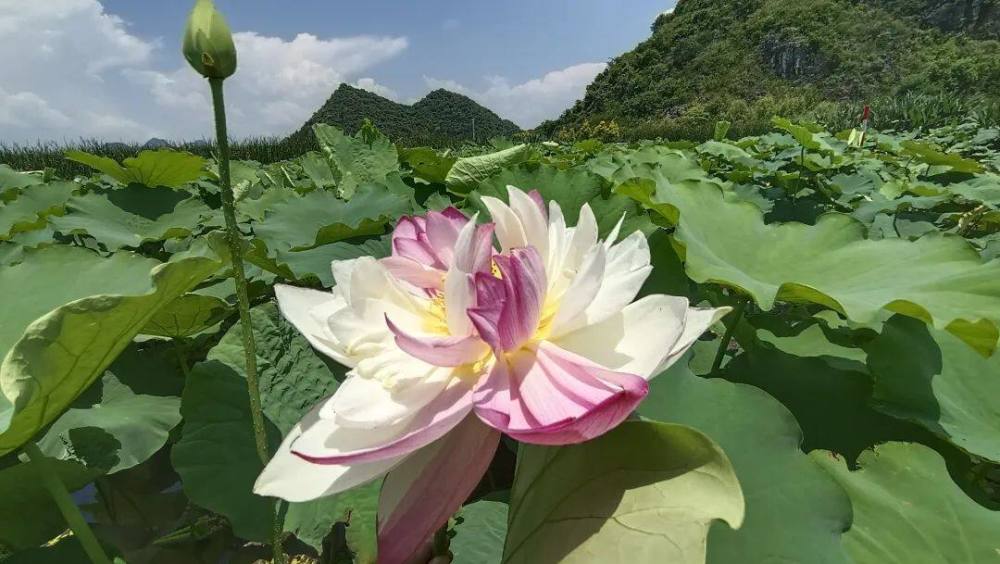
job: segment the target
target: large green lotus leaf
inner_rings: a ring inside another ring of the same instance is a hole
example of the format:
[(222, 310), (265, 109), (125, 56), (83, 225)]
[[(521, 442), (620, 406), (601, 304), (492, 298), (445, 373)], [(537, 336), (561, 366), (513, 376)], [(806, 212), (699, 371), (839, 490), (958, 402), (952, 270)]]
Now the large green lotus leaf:
[(157, 311), (154, 315), (141, 330), (141, 334), (169, 337), (188, 337), (196, 334), (218, 323), (232, 313), (232, 309), (228, 303), (218, 297), (191, 293), (179, 297)]
[[(283, 435), (288, 433), (318, 401), (333, 394), (346, 369), (333, 364), (337, 369), (332, 370), (293, 326), (284, 320), (272, 302), (251, 309), (251, 318), (256, 343), (258, 376), (264, 413), (274, 423)], [(219, 343), (209, 351), (207, 359), (223, 362), (244, 376), (244, 353), (241, 327), (237, 324), (227, 332)]]
[(271, 211), (276, 204), (297, 197), (296, 192), (292, 189), (281, 186), (276, 186), (265, 188), (258, 198), (247, 198), (236, 204), (238, 216), (246, 216), (241, 218), (240, 222), (249, 219), (255, 222), (259, 222), (263, 220), (267, 212)]
[(13, 189), (17, 189), (39, 184), (43, 182), (42, 178), (32, 174), (28, 174), (14, 170), (9, 166), (5, 164), (0, 164), (0, 194)]
[(605, 237), (624, 218), (620, 233), (621, 238), (637, 230), (649, 234), (657, 229), (636, 202), (617, 194), (604, 195), (608, 186), (606, 181), (595, 174), (580, 168), (562, 169), (553, 166), (528, 163), (508, 168), (482, 182), (468, 197), (478, 210), (487, 217), (488, 211), (481, 201), (482, 196), (496, 197), (506, 202), (508, 198), (508, 185), (527, 191), (538, 190), (545, 201), (554, 201), (559, 204), (569, 225), (575, 225), (579, 217), (579, 211), (584, 204), (589, 204), (597, 219), (600, 237)]
[(37, 444), (47, 456), (58, 459), (75, 459), (83, 462), (89, 467), (113, 473), (136, 466), (149, 458), (165, 444), (172, 429), (180, 423), (180, 391), (184, 383), (176, 369), (161, 357), (129, 347), (112, 364), (102, 377), (77, 398), (69, 407), (47, 430)]
[(664, 294), (676, 296), (684, 296), (694, 299), (693, 285), (684, 272), (683, 264), (671, 242), (669, 235), (665, 230), (657, 230), (648, 237), (651, 261), (653, 269), (640, 290), (639, 298), (654, 294)]
[(14, 200), (0, 206), (0, 240), (7, 240), (17, 233), (41, 228), (46, 225), (48, 217), (57, 213), (61, 213), (67, 201), (79, 186), (72, 182), (53, 182), (53, 183), (33, 185), (26, 189)]
[(375, 564), (377, 557), (376, 524), (378, 501), (381, 490), (381, 481), (377, 480), (334, 496), (301, 503), (290, 503), (284, 517), (284, 531), (293, 534), (296, 538), (321, 551), (324, 538), (328, 537), (337, 522), (344, 525), (347, 545), (353, 555), (353, 563), (358, 564)]
[[(26, 462), (0, 469), (0, 541), (0, 545), (16, 550), (29, 548), (47, 542), (67, 528), (65, 520), (38, 476), (39, 471), (33, 462)], [(84, 486), (98, 476), (100, 472), (71, 461), (50, 461), (60, 478), (71, 492)]]
[(336, 185), (336, 179), (328, 161), (324, 156), (314, 151), (310, 151), (303, 155), (298, 159), (303, 171), (318, 189), (325, 189)]
[(758, 329), (756, 333), (758, 339), (769, 344), (782, 352), (801, 357), (816, 357), (824, 359), (835, 367), (849, 367), (851, 362), (864, 363), (867, 355), (864, 350), (860, 348), (844, 346), (830, 341), (820, 324), (816, 323), (806, 327), (794, 335), (777, 335), (765, 328)]
[(450, 543), (450, 549), (454, 557), (453, 562), (457, 564), (500, 564), (507, 532), (508, 504), (500, 502), (482, 500), (463, 507), (458, 516), (458, 523), (454, 526), (455, 534)]
[(933, 449), (914, 443), (887, 443), (864, 453), (860, 460), (861, 470), (850, 471), (844, 461), (828, 453), (820, 451), (811, 453), (811, 457), (832, 475), (850, 495), (854, 517), (852, 528), (844, 534), (844, 547), (855, 564), (963, 564), (996, 562), (999, 558), (996, 532), (1000, 530), (1000, 512), (987, 509), (968, 498), (949, 476), (945, 462)]
[(755, 562), (798, 562), (814, 564), (847, 564), (840, 542), (841, 533), (849, 525), (851, 517), (850, 502), (840, 487), (801, 451), (802, 433), (793, 415), (776, 400), (758, 388), (717, 379), (698, 378), (691, 373), (684, 358), (651, 382), (650, 393), (638, 409), (640, 415), (652, 419), (688, 425), (706, 434), (719, 444), (730, 459), (746, 499), (746, 516), (742, 528), (734, 530), (720, 523), (713, 524), (709, 534), (707, 563), (712, 564), (739, 564)]
[(1000, 463), (1000, 355), (984, 358), (959, 339), (946, 332), (934, 330), (915, 320), (900, 316), (895, 316), (884, 325), (881, 335), (867, 345), (869, 367), (874, 377), (873, 406), (887, 414), (918, 423), (966, 451)]
[(452, 156), (440, 154), (432, 148), (424, 147), (399, 149), (399, 155), (400, 161), (408, 165), (412, 170), (414, 176), (432, 183), (444, 184), (449, 171), (458, 159)]
[(738, 528), (743, 520), (744, 500), (737, 479), (726, 455), (709, 437), (687, 426), (653, 422), (627, 422), (598, 439), (581, 444), (559, 447), (522, 445), (512, 491), (508, 534), (504, 554), (504, 563), (554, 563), (703, 563), (709, 526), (718, 518)]
[(982, 165), (972, 159), (967, 159), (956, 153), (945, 153), (926, 143), (912, 140), (906, 140), (901, 143), (904, 154), (918, 158), (922, 162), (935, 167), (943, 167), (955, 172), (970, 173), (984, 172)]
[[(195, 365), (185, 386), (181, 406), (183, 423), (181, 439), (171, 448), (171, 461), (181, 480), (185, 494), (194, 503), (228, 518), (236, 535), (247, 540), (265, 541), (269, 538), (271, 518), (275, 507), (275, 500), (252, 495), (253, 484), (263, 467), (256, 450), (246, 381), (234, 368), (218, 361), (207, 361)], [(279, 434), (272, 424), (267, 427), (272, 449), (279, 443)]]
[(106, 259), (77, 247), (48, 247), (26, 254), (23, 262), (0, 270), (0, 294), (25, 298), (7, 300), (0, 332), (0, 354), (4, 355), (0, 373), (0, 387), (10, 407), (0, 406), (0, 455), (14, 450), (52, 421), (103, 372), (156, 312), (160, 308), (187, 292), (220, 268), (220, 261), (202, 256), (186, 256), (163, 263), (128, 253), (118, 253)]
[(718, 157), (727, 162), (749, 168), (756, 166), (759, 161), (744, 150), (735, 144), (730, 142), (722, 142), (714, 140), (709, 140), (695, 148), (699, 153), (712, 155)]
[(967, 181), (959, 183), (951, 184), (944, 188), (948, 192), (960, 195), (965, 199), (986, 204), (994, 208), (1000, 207), (1000, 175), (988, 173), (978, 175)]
[(710, 176), (697, 162), (684, 152), (661, 146), (650, 145), (631, 152), (606, 152), (589, 161), (586, 166), (592, 171), (616, 184), (637, 177), (642, 177), (648, 174), (649, 166), (655, 165), (665, 176), (675, 183), (693, 182), (698, 183), (713, 183), (721, 188), (727, 184)]
[[(476, 190), (469, 195), (470, 199), (482, 213), (484, 217), (488, 217), (488, 212), (479, 199), (483, 196), (490, 196), (508, 202), (508, 186), (513, 186), (527, 192), (537, 189), (546, 202), (554, 201), (560, 204), (569, 225), (575, 225), (578, 220), (580, 208), (587, 202), (599, 197), (606, 183), (602, 178), (579, 168), (564, 170), (549, 165), (525, 164), (505, 169), (480, 182)], [(609, 232), (620, 217), (609, 213), (607, 218), (597, 217), (604, 220), (602, 226)]]
[(347, 260), (364, 256), (370, 256), (381, 258), (390, 255), (390, 239), (387, 235), (380, 238), (369, 239), (359, 243), (343, 241), (320, 246), (300, 251), (291, 251), (277, 250), (275, 258), (276, 264), (286, 267), (296, 280), (300, 281), (319, 280), (323, 286), (331, 288), (334, 284), (331, 263), (337, 260)]
[(527, 145), (522, 144), (488, 154), (461, 158), (457, 160), (447, 173), (445, 183), (449, 191), (459, 194), (467, 194), (488, 178), (528, 159), (532, 152), (531, 148)]
[(187, 237), (197, 230), (202, 223), (213, 215), (213, 211), (198, 198), (190, 198), (180, 202), (170, 211), (152, 219), (126, 211), (111, 201), (107, 195), (93, 193), (71, 198), (66, 205), (68, 213), (59, 217), (49, 219), (55, 229), (64, 234), (89, 234), (109, 250), (117, 250), (124, 247), (137, 248), (145, 242)]
[(304, 249), (335, 242), (352, 237), (383, 234), (387, 223), (409, 210), (409, 200), (401, 195), (390, 192), (384, 186), (368, 184), (364, 186), (348, 201), (338, 198), (330, 192), (317, 190), (300, 197), (294, 197), (275, 204), (263, 220), (255, 226), (255, 233), (272, 250)]
[(752, 385), (764, 390), (783, 404), (795, 417), (804, 432), (803, 447), (806, 452), (816, 449), (833, 450), (853, 462), (867, 447), (890, 440), (924, 440), (931, 436), (917, 426), (880, 413), (871, 408), (872, 381), (863, 364), (855, 362), (849, 365), (836, 366), (819, 357), (806, 358), (791, 355), (769, 347), (747, 343), (745, 352), (732, 360), (725, 366), (724, 375), (727, 380)]
[(196, 180), (202, 176), (207, 162), (204, 158), (189, 153), (167, 149), (141, 151), (137, 157), (126, 158), (121, 164), (107, 157), (102, 157), (77, 150), (66, 151), (67, 159), (78, 162), (104, 173), (123, 184), (137, 183), (152, 187), (161, 186), (176, 187)]
[(337, 128), (326, 124), (314, 124), (313, 130), (321, 149), (329, 164), (336, 169), (338, 190), (343, 197), (352, 198), (359, 186), (369, 183), (382, 183), (388, 174), (399, 170), (398, 154), (394, 145), (385, 137), (381, 135), (366, 141), (360, 135), (353, 137), (347, 135)]
[(793, 123), (787, 119), (779, 117), (775, 117), (771, 120), (774, 126), (787, 132), (801, 145), (806, 149), (828, 154), (833, 154), (837, 152), (830, 144), (827, 137), (806, 126)]
[(751, 295), (763, 310), (772, 310), (776, 301), (813, 302), (835, 309), (861, 324), (875, 320), (883, 310), (905, 314), (950, 331), (988, 355), (996, 347), (1000, 317), (1000, 262), (985, 263), (967, 242), (958, 237), (931, 235), (912, 242), (900, 239), (866, 240), (864, 225), (842, 214), (826, 214), (813, 226), (798, 223), (765, 224), (760, 210), (749, 204), (726, 202), (718, 189), (692, 183), (674, 183), (658, 169), (652, 166), (643, 171), (649, 178), (625, 182), (617, 189), (673, 220), (679, 214), (675, 239), (685, 247), (685, 265), (689, 276), (698, 283), (715, 282), (738, 288)]
[[(184, 423), (181, 439), (173, 449), (172, 456), (188, 497), (195, 503), (227, 516), (240, 537), (263, 541), (268, 539), (272, 500), (252, 494), (252, 485), (264, 467), (257, 456), (252, 429), (240, 326), (236, 324), (209, 353), (207, 362), (197, 364), (185, 389), (182, 404)], [(267, 304), (250, 310), (257, 348), (258, 373), (263, 408), (269, 424), (272, 452), (278, 445), (280, 434), (286, 433), (318, 402), (335, 391), (342, 372), (331, 370), (293, 326), (283, 320), (273, 304)], [(284, 518), (285, 529), (318, 549), (335, 523), (349, 521), (347, 539), (351, 549), (373, 562), (375, 551), (375, 516), (380, 485), (376, 484), (312, 502), (290, 504)]]

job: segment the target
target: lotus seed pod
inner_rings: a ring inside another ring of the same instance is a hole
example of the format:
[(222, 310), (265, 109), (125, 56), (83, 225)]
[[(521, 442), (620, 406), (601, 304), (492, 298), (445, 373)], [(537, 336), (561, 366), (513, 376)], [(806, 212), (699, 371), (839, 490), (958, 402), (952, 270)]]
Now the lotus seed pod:
[(217, 10), (211, 0), (197, 0), (189, 17), (183, 40), (183, 54), (191, 66), (200, 74), (207, 78), (225, 79), (235, 72), (237, 64), (237, 55), (231, 32), (221, 13)]

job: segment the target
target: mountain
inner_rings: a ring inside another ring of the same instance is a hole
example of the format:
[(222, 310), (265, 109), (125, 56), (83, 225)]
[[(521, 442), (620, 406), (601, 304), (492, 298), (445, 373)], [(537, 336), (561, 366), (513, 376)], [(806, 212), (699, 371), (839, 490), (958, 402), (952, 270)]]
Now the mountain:
[(368, 91), (342, 83), (328, 99), (301, 128), (290, 136), (290, 140), (312, 135), (311, 126), (316, 123), (324, 123), (336, 126), (352, 134), (361, 127), (365, 119), (370, 119), (376, 127), (394, 141), (409, 145), (447, 145), (465, 141), (483, 141), (500, 136), (506, 137), (520, 131), (519, 127), (465, 96), (442, 89), (434, 90), (412, 105), (400, 104)]
[(632, 50), (614, 59), (587, 89), (585, 97), (556, 120), (544, 123), (538, 130), (546, 134), (608, 119), (627, 127), (652, 122), (728, 119), (736, 125), (742, 120), (765, 119), (776, 113), (790, 116), (832, 108), (831, 104), (850, 102), (857, 108), (875, 97), (926, 95), (946, 100), (997, 94), (1000, 80), (1000, 0), (679, 0), (674, 12), (661, 14), (652, 25), (652, 36)]

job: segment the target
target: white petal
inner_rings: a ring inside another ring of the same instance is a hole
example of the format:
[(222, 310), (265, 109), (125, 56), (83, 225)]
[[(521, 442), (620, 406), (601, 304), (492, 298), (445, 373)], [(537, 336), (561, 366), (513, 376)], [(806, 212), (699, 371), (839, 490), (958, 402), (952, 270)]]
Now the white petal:
[(505, 252), (513, 248), (525, 247), (529, 244), (524, 229), (519, 219), (513, 210), (503, 201), (493, 197), (483, 196), (482, 201), (489, 211), (496, 226), (495, 233), (501, 246), (501, 250)]
[(294, 325), (299, 332), (304, 335), (314, 348), (340, 363), (350, 367), (354, 365), (342, 346), (328, 328), (326, 320), (346, 307), (342, 297), (327, 292), (295, 287), (277, 283), (274, 288), (280, 311), (285, 318)]
[(546, 272), (548, 283), (547, 294), (554, 299), (563, 295), (581, 268), (585, 259), (597, 243), (598, 230), (596, 220), (590, 207), (586, 203), (581, 209), (580, 218), (576, 227), (566, 227), (561, 210), (553, 214), (559, 207), (550, 204), (549, 243), (549, 250), (546, 262)]
[(350, 294), (344, 296), (351, 305), (367, 299), (389, 302), (405, 309), (415, 309), (414, 297), (386, 268), (382, 263), (372, 257), (362, 257), (354, 260), (354, 266), (350, 278)]
[(523, 191), (513, 186), (507, 187), (511, 208), (517, 216), (523, 228), (527, 244), (536, 247), (542, 257), (547, 256), (548, 240), (548, 223), (543, 211), (534, 200)]
[(652, 295), (630, 304), (614, 315), (597, 324), (584, 327), (568, 334), (551, 340), (556, 345), (586, 358), (611, 370), (637, 375), (647, 379), (658, 374), (658, 369), (665, 361), (684, 332), (685, 320), (689, 309), (687, 298), (662, 295)]
[(462, 337), (472, 334), (473, 330), (473, 325), (467, 313), (468, 308), (476, 306), (476, 291), (472, 275), (453, 267), (448, 273), (445, 280), (444, 297), (448, 329), (451, 336)]
[(592, 247), (598, 243), (598, 227), (596, 219), (589, 204), (584, 204), (581, 208), (578, 222), (574, 230), (572, 239), (564, 261), (564, 268), (575, 270), (578, 269), (587, 253)]
[(609, 249), (616, 243), (618, 238), (625, 219), (625, 215), (624, 211), (622, 215), (616, 224), (608, 235), (605, 239), (605, 246)]
[(572, 282), (563, 295), (555, 298), (559, 300), (557, 312), (552, 322), (551, 331), (554, 336), (566, 333), (571, 322), (584, 315), (585, 311), (593, 301), (603, 285), (606, 272), (606, 249), (600, 245), (594, 245)]
[(346, 300), (350, 301), (350, 296), (351, 276), (359, 259), (342, 260), (332, 261), (331, 266), (331, 270), (334, 278), (336, 291), (342, 295)]
[(724, 307), (720, 308), (692, 308), (688, 310), (685, 322), (684, 330), (667, 357), (657, 370), (657, 373), (664, 371), (684, 354), (698, 339), (702, 334), (731, 311), (732, 307)]
[(475, 259), (475, 236), (479, 214), (477, 212), (462, 228), (459, 232), (454, 247), (454, 258), (452, 262), (452, 267), (468, 273), (473, 271)]
[(290, 445), (301, 435), (304, 428), (325, 427), (330, 432), (337, 424), (318, 418), (318, 407), (307, 415), (288, 435), (256, 481), (253, 492), (258, 495), (276, 497), (292, 502), (307, 501), (339, 493), (381, 477), (405, 459), (406, 455), (378, 461), (351, 465), (320, 465), (309, 463), (290, 452)]
[[(369, 427), (346, 426), (339, 416), (329, 419), (321, 416), (321, 421), (332, 423), (303, 428), (302, 433), (291, 447), (294, 453), (307, 455), (318, 459), (353, 458), (361, 462), (374, 453), (379, 458), (387, 456), (392, 457), (415, 450), (438, 438), (463, 419), (472, 409), (471, 381), (453, 380), (441, 393), (437, 394), (423, 407), (408, 417), (392, 423)], [(328, 407), (322, 406), (321, 412)]]
[[(619, 312), (623, 308), (634, 300), (651, 271), (648, 243), (641, 232), (637, 232), (608, 250), (606, 266), (603, 271), (600, 289), (590, 297), (583, 312), (571, 318), (563, 318), (561, 323), (553, 326), (551, 336), (555, 338), (585, 326), (596, 324)], [(584, 276), (583, 268), (576, 277)], [(603, 244), (596, 244), (595, 248), (604, 248)]]
[[(324, 402), (320, 416), (326, 419), (336, 419), (346, 426), (365, 428), (373, 428), (390, 425), (413, 415), (442, 393), (453, 378), (454, 369), (433, 366), (413, 358), (401, 351), (388, 351), (380, 355), (363, 360), (332, 396)], [(359, 376), (358, 371), (369, 372)]]

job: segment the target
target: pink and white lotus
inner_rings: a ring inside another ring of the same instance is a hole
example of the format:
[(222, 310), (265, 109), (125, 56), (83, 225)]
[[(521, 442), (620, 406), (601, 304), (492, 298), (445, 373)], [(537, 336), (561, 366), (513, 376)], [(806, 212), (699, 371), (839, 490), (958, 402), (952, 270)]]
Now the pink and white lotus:
[(577, 443), (602, 435), (623, 421), (646, 395), (649, 380), (679, 358), (727, 309), (693, 309), (686, 298), (657, 294), (632, 302), (652, 269), (645, 236), (637, 231), (615, 244), (621, 224), (602, 242), (592, 210), (584, 204), (576, 227), (567, 226), (560, 206), (551, 201), (547, 210), (540, 196), (509, 187), (509, 205), (496, 198), (482, 198), (495, 223), (479, 224), (454, 208), (401, 220), (393, 233), (393, 256), (379, 260), (369, 257), (332, 263), (336, 285), (331, 293), (280, 285), (275, 287), (281, 312), (318, 350), (352, 369), (336, 393), (315, 407), (286, 438), (257, 481), (255, 493), (301, 502), (337, 493), (386, 475), (379, 504), (379, 562), (394, 563), (409, 560), (470, 495), (491, 461), (502, 433), (525, 443), (552, 445)]

